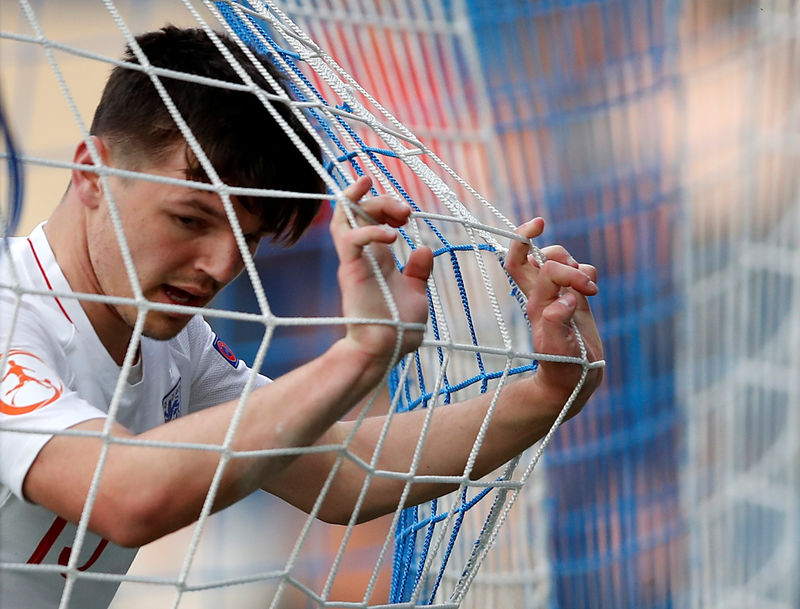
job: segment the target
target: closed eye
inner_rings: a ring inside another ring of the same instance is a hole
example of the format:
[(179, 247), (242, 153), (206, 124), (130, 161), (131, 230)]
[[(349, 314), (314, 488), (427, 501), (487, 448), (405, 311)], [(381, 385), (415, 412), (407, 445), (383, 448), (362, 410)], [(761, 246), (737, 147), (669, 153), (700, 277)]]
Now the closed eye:
[(205, 221), (196, 217), (179, 215), (175, 217), (176, 221), (183, 227), (190, 230), (200, 230), (204, 228), (206, 224)]

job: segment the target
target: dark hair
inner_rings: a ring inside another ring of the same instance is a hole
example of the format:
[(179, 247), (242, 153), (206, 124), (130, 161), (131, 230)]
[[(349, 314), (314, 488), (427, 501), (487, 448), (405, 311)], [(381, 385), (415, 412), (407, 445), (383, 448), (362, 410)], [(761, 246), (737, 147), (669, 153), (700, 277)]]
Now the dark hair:
[[(160, 80), (220, 177), (232, 186), (262, 188), (313, 193), (325, 193), (322, 180), (255, 95), (161, 76)], [(118, 66), (113, 69), (96, 110), (90, 132), (106, 140), (116, 158), (132, 167), (144, 161), (157, 162), (185, 140), (147, 74), (139, 70)], [(135, 38), (152, 66), (239, 84), (244, 84), (204, 30), (168, 26)], [(264, 230), (275, 238), (289, 244), (297, 240), (317, 214), (321, 203), (320, 199), (305, 199), (238, 197), (244, 207), (262, 217)], [(276, 92), (233, 40), (223, 34), (216, 34), (258, 87), (272, 93)], [(321, 158), (319, 146), (284, 104), (275, 103), (276, 109), (315, 156)], [(207, 176), (190, 149), (186, 146), (188, 180), (209, 181)], [(267, 57), (254, 53), (257, 59), (286, 91), (287, 81)], [(124, 61), (139, 63), (131, 49), (126, 47)]]

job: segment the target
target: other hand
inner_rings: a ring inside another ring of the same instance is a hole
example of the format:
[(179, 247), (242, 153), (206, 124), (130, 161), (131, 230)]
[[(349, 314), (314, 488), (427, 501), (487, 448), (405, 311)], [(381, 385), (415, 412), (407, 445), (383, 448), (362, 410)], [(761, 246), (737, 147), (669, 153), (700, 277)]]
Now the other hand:
[[(352, 227), (342, 204), (337, 204), (330, 225), (331, 232), (339, 259), (338, 281), (342, 292), (343, 313), (345, 317), (392, 320), (392, 314), (372, 268), (364, 253), (367, 247), (371, 251), (394, 301), (401, 322), (423, 323), (427, 321), (428, 307), (426, 287), (433, 263), (433, 255), (428, 247), (419, 247), (410, 254), (402, 273), (398, 271), (389, 245), (397, 238), (397, 229), (407, 223), (412, 208), (398, 199), (385, 195), (361, 200), (371, 188), (371, 179), (362, 177), (344, 191), (345, 195), (375, 221), (375, 225), (359, 218), (357, 227)], [(395, 363), (389, 361), (397, 343), (397, 328), (390, 325), (374, 324), (350, 324), (345, 337), (377, 363), (385, 366)], [(416, 349), (422, 341), (423, 332), (406, 330), (403, 334), (399, 356)]]
[[(574, 321), (583, 339), (588, 361), (593, 362), (603, 358), (603, 348), (587, 298), (598, 293), (596, 268), (591, 265), (577, 263), (565, 248), (557, 244), (541, 249), (547, 260), (540, 265), (531, 253), (528, 243), (513, 240), (505, 264), (506, 269), (527, 298), (526, 310), (530, 321), (534, 349), (539, 353), (580, 357), (580, 351), (577, 337), (570, 322)], [(539, 361), (539, 368), (534, 380), (540, 387), (542, 398), (556, 411), (561, 409), (578, 382), (582, 371), (578, 364)], [(568, 416), (577, 414), (602, 380), (603, 368), (592, 368)], [(527, 239), (538, 237), (544, 231), (544, 219), (537, 218), (518, 227), (516, 232)]]

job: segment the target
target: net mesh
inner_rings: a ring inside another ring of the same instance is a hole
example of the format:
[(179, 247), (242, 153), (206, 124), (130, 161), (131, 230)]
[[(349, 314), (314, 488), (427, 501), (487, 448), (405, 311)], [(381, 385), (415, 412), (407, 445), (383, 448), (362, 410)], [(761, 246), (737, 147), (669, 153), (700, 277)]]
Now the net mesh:
[[(401, 269), (410, 251), (425, 243), (435, 251), (434, 274), (428, 285), (430, 317), (424, 345), (388, 375), (394, 412), (416, 409), (433, 410), (474, 395), (495, 391), (492, 401), (462, 476), (423, 476), (416, 472), (428, 423), (416, 444), (409, 472), (382, 472), (375, 466), (383, 448), (383, 434), (369, 463), (359, 461), (368, 475), (351, 520), (320, 588), (311, 588), (296, 571), (297, 558), (309, 539), (309, 532), (342, 458), (359, 459), (348, 450), (352, 435), (339, 447), (340, 457), (280, 571), (256, 577), (276, 584), (268, 606), (281, 607), (287, 589), (299, 589), (314, 606), (340, 606), (330, 593), (369, 483), (376, 476), (400, 476), (408, 481), (391, 523), (397, 555), (388, 602), (457, 606), (550, 436), (515, 475), (518, 459), (487, 480), (471, 481), (472, 469), (500, 392), (511, 376), (535, 370), (535, 362), (544, 359), (577, 364), (585, 369), (572, 397), (564, 404), (563, 418), (589, 370), (603, 362), (588, 362), (582, 345), (578, 358), (532, 353), (528, 342), (513, 341), (511, 328), (525, 324), (521, 306), (524, 300), (501, 267), (509, 239), (518, 239), (512, 223), (445, 164), (274, 5), (230, 2), (203, 3), (201, 9), (183, 2), (195, 24), (216, 38), (211, 28), (221, 28), (270, 57), (292, 83), (292, 97), (260, 91), (221, 44), (217, 46), (243, 79), (238, 88), (255, 94), (307, 160), (318, 171), (339, 205), (347, 205), (341, 191), (356, 175), (371, 174), (377, 183), (373, 193), (386, 192), (400, 196), (413, 207), (412, 219), (395, 248), (396, 263)], [(85, 140), (102, 181), (111, 175), (205, 188), (220, 195), (245, 263), (245, 271), (259, 309), (257, 314), (217, 309), (201, 310), (208, 318), (260, 322), (263, 334), (252, 367), (260, 370), (276, 326), (364, 323), (363, 319), (280, 317), (273, 313), (230, 200), (246, 191), (223, 183), (164, 87), (162, 79), (174, 76), (150, 65), (118, 7), (108, 0), (103, 6), (153, 84), (210, 182), (204, 185), (106, 167), (90, 139)], [(187, 592), (230, 586), (241, 581), (234, 577), (192, 586), (187, 580), (223, 475), (231, 460), (240, 456), (230, 448), (252, 385), (247, 385), (222, 445), (205, 449), (220, 453), (219, 465), (175, 580), (137, 576), (134, 581), (174, 586), (174, 607)], [(34, 6), (23, 0), (19, 7), (33, 34), (3, 33), (5, 40), (41, 47), (83, 138), (89, 134), (55, 52), (85, 56), (114, 66), (122, 63), (47, 39)], [(110, 445), (117, 441), (108, 433), (119, 408), (123, 383), (118, 383), (109, 407), (103, 448), (67, 563), (61, 606), (69, 606), (76, 580), (103, 576), (80, 567), (88, 524)], [(113, 197), (109, 196), (111, 216), (134, 297), (115, 301), (133, 304), (140, 310), (119, 379), (127, 378), (141, 338), (146, 312), (169, 308), (144, 299)], [(456, 484), (460, 491), (420, 508), (405, 509), (405, 497), (412, 483), (444, 481)], [(321, 145), (327, 163), (323, 168), (275, 109), (278, 104), (288, 107)], [(388, 561), (393, 537), (387, 534), (360, 606), (376, 606), (373, 594), (379, 571)], [(413, 328), (400, 322), (392, 296), (378, 271), (375, 272), (395, 326)], [(456, 540), (464, 537), (466, 516), (477, 519), (467, 547), (455, 552)], [(461, 577), (439, 591), (445, 567), (454, 562)], [(25, 156), (25, 163), (71, 169), (71, 163)], [(205, 86), (233, 86), (184, 74), (179, 76)], [(49, 569), (47, 565), (2, 564), (2, 569)], [(90, 295), (55, 292), (58, 298), (99, 299)], [(295, 196), (261, 189), (259, 196)], [(390, 164), (403, 168), (404, 180), (395, 176)], [(482, 513), (472, 508), (482, 501), (491, 506)], [(356, 224), (353, 208), (344, 208), (352, 224)], [(542, 253), (533, 245), (533, 254), (543, 261)], [(4, 280), (4, 289), (20, 292)], [(358, 417), (368, 415), (372, 400)]]
[[(358, 168), (380, 177), (384, 165), (420, 210), (410, 242), (427, 242), (439, 251), (437, 273), (446, 270), (448, 289), (438, 293), (442, 309), (458, 315), (422, 352), (420, 360), (437, 370), (445, 330), (460, 344), (473, 344), (452, 260), (465, 267), (465, 289), (471, 312), (490, 310), (477, 258), (482, 260), (502, 302), (508, 286), (492, 250), (503, 235), (491, 232), (486, 240), (460, 226), (458, 236), (435, 234), (453, 227), (423, 214), (453, 214), (439, 195), (402, 160), (421, 141), (431, 150), (421, 159), (446, 158), (508, 218), (547, 217), (552, 238), (599, 267), (603, 288), (595, 309), (611, 365), (591, 407), (556, 436), (539, 470), (526, 483), (462, 602), (462, 607), (791, 607), (799, 605), (800, 521), (798, 340), (800, 336), (800, 207), (797, 158), (800, 8), (795, 0), (707, 2), (688, 0), (529, 2), (448, 1), (346, 2), (291, 0), (280, 5), (296, 24), (399, 118), (399, 126), (346, 78), (343, 93), (301, 61), (299, 90), (316, 102), (308, 84), (333, 106), (316, 110), (315, 125), (348, 123), (339, 145), (331, 142), (328, 173), (341, 184)], [(399, 514), (393, 527), (400, 536), (398, 565), (387, 581), (374, 565), (389, 563), (385, 529), (366, 542), (379, 548), (366, 558), (348, 551), (358, 544), (356, 527), (345, 545), (297, 516), (282, 556), (265, 562), (262, 548), (243, 556), (228, 552), (229, 569), (216, 560), (229, 545), (220, 534), (206, 563), (196, 545), (180, 574), (157, 580), (184, 591), (164, 595), (182, 606), (268, 605), (274, 597), (274, 585), (257, 600), (228, 597), (252, 581), (285, 582), (279, 602), (304, 608), (347, 597), (357, 604), (386, 589), (387, 598), (446, 599), (459, 586), (484, 523), (493, 521), (491, 496), (471, 505), (484, 488), (475, 486), (442, 502)], [(418, 374), (413, 360), (392, 379), (402, 408), (436, 392), (443, 403), (462, 379), (478, 379), (460, 392), (478, 391), (485, 378), (505, 368), (503, 355), (488, 354), (481, 370), (474, 351), (466, 355), (452, 351), (446, 376)], [(223, 295), (211, 318), (251, 361), (258, 355), (263, 331), (251, 338), (262, 311), (250, 278)], [(275, 326), (264, 361), (288, 368), (300, 358), (297, 341), (323, 342), (289, 320), (302, 307), (321, 318), (314, 305), (293, 303)], [(250, 29), (249, 13), (221, 5), (257, 39), (292, 66), (300, 54), (314, 52), (287, 23), (275, 28), (276, 10), (263, 19), (267, 43)], [(474, 204), (475, 194), (443, 165), (429, 167), (480, 224), (509, 228), (491, 208)], [(152, 17), (195, 23), (182, 4), (178, 17), (160, 15), (166, 3), (139, 3), (123, 20), (138, 30), (161, 26)], [(332, 263), (323, 230), (311, 230), (321, 247), (299, 246), (298, 260), (312, 260), (322, 271)], [(498, 338), (495, 321), (476, 314), (471, 321), (479, 345)], [(3, 25), (5, 48), (33, 47), (17, 35), (37, 36), (25, 18), (16, 32)], [(275, 263), (296, 261), (274, 251), (255, 263), (258, 276), (276, 278)], [(524, 344), (525, 322), (512, 305), (506, 328), (512, 344)], [(43, 39), (65, 61), (57, 45), (69, 37), (64, 19), (50, 25)], [(113, 36), (114, 43), (95, 64), (106, 66), (123, 39), (109, 20), (96, 38)], [(366, 574), (358, 586), (343, 577), (352, 563)], [(28, 79), (17, 79), (18, 95), (37, 100)], [(353, 96), (379, 123), (365, 128)], [(31, 3), (40, 23), (57, 10)], [(24, 150), (39, 145), (17, 122)], [(85, 52), (94, 39), (83, 34), (71, 49)], [(267, 301), (277, 312), (283, 296), (270, 290)], [(37, 159), (27, 158), (28, 176), (43, 170)], [(225, 314), (250, 299), (252, 313)], [(82, 137), (69, 111), (60, 120)], [(287, 578), (285, 557), (292, 555), (294, 573)], [(221, 530), (250, 537), (228, 522)], [(28, 192), (48, 181), (28, 178)], [(155, 575), (144, 593), (153, 599)], [(380, 189), (397, 189), (381, 177)], [(61, 102), (51, 94), (49, 112)], [(396, 150), (379, 135), (395, 138)]]

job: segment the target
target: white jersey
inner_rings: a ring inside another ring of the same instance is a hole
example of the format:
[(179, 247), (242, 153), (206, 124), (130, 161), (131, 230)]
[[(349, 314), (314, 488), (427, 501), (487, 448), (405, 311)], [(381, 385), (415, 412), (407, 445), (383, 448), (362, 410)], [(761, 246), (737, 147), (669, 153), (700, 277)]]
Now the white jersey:
[[(0, 608), (58, 608), (66, 580), (57, 567), (68, 562), (77, 527), (47, 510), (24, 500), (21, 484), (35, 458), (54, 433), (88, 420), (106, 417), (120, 371), (100, 341), (77, 299), (54, 296), (48, 292), (67, 293), (71, 291), (40, 226), (27, 238), (9, 239), (10, 252), (0, 252), (0, 283), (42, 291), (41, 295), (25, 294), (18, 304), (14, 291), (0, 287), (0, 354), (8, 347), (7, 361), (0, 380)], [(128, 378), (118, 408), (117, 422), (138, 434), (182, 415), (239, 397), (251, 373), (199, 316), (192, 319), (178, 336), (166, 342), (142, 338), (140, 365)], [(137, 550), (119, 547), (92, 533), (86, 533), (77, 562), (81, 571), (120, 577), (127, 572)], [(108, 607), (120, 581), (79, 578), (74, 585), (69, 608)], [(254, 388), (269, 382), (258, 375)], [(31, 565), (50, 565), (49, 569), (30, 569)]]

